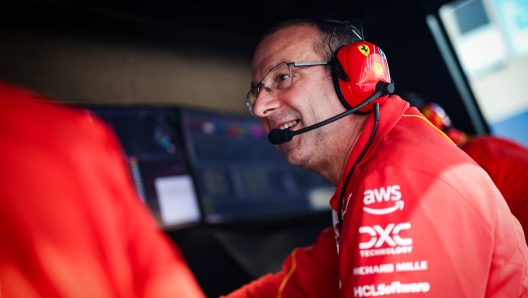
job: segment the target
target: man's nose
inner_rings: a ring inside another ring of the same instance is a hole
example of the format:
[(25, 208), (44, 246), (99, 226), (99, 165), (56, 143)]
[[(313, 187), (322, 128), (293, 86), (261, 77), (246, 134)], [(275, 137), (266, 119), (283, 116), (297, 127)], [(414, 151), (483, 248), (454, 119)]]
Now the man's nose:
[(257, 116), (261, 118), (266, 117), (276, 109), (280, 107), (281, 103), (279, 99), (267, 91), (263, 88), (256, 98), (255, 103), (253, 109), (253, 113)]

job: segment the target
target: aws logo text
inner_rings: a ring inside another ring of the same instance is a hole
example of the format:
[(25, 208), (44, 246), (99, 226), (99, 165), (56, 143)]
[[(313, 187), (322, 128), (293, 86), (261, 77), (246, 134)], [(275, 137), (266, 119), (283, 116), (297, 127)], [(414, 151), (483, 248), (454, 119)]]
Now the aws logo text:
[[(368, 213), (378, 215), (382, 215), (391, 213), (397, 210), (402, 210), (404, 207), (404, 203), (402, 199), (401, 201), (402, 196), (399, 185), (391, 185), (393, 186), (382, 187), (378, 189), (365, 190), (363, 201), (364, 205), (363, 210)], [(388, 207), (382, 208), (372, 208), (366, 206), (373, 204), (387, 202), (391, 202), (389, 201), (394, 201), (394, 205)]]

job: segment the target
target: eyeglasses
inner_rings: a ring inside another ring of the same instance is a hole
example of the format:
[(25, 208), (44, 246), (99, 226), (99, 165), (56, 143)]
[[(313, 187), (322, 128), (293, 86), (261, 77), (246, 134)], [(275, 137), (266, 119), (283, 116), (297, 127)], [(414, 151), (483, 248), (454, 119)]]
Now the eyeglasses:
[(291, 70), (291, 66), (297, 67), (310, 66), (331, 65), (332, 61), (323, 61), (321, 62), (281, 62), (269, 70), (260, 82), (251, 88), (246, 97), (246, 104), (249, 110), (250, 114), (254, 116), (253, 109), (258, 96), (261, 90), (263, 89), (273, 96), (277, 97), (290, 87), (293, 83), (293, 78)]

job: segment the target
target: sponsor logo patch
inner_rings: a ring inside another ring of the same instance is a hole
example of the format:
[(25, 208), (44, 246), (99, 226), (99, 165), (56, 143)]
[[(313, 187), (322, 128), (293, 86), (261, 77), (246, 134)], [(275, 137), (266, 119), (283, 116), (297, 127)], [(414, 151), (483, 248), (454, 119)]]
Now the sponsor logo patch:
[[(382, 187), (378, 189), (365, 190), (363, 201), (364, 205), (363, 210), (368, 213), (378, 215), (383, 215), (388, 214), (394, 212), (398, 210), (403, 210), (404, 206), (403, 200), (401, 200), (402, 196), (399, 185), (391, 185), (393, 186)], [(380, 208), (382, 207), (372, 208), (375, 206), (368, 206), (373, 205), (378, 206), (387, 202), (394, 202), (394, 205), (387, 207)]]
[(368, 45), (359, 45), (358, 48), (361, 53), (366, 56), (368, 56), (370, 53), (370, 49)]
[(428, 270), (428, 260), (423, 260), (421, 261), (417, 261), (403, 262), (382, 264), (357, 267), (353, 269), (353, 275), (367, 275), (389, 273), (398, 272), (402, 272), (423, 271)]
[(388, 284), (381, 283), (377, 285), (367, 285), (354, 287), (354, 297), (372, 297), (390, 295), (403, 294), (426, 293), (430, 291), (430, 285), (428, 282), (402, 283), (398, 281), (393, 281), (392, 283)]
[(383, 75), (385, 70), (384, 69), (381, 63), (377, 62), (375, 62), (372, 67), (374, 72), (378, 75)]
[(411, 230), (411, 222), (406, 222), (397, 224), (391, 223), (384, 228), (380, 225), (368, 226), (363, 226), (358, 229), (360, 239), (368, 239), (368, 241), (359, 242), (360, 253), (361, 257), (367, 257), (383, 255), (408, 254), (412, 252), (412, 245), (413, 241), (412, 238), (404, 238), (399, 235), (400, 231)]

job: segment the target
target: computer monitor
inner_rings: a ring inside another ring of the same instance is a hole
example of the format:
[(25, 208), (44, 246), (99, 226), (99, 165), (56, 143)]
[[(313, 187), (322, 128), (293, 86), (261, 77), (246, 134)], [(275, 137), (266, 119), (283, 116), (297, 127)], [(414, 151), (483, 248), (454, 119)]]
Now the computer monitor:
[(269, 142), (258, 118), (246, 115), (188, 108), (182, 108), (181, 113), (182, 119), (181, 124), (188, 156), (196, 181), (205, 223), (210, 224), (238, 223), (242, 222), (263, 224), (292, 219), (330, 212), (329, 200), (335, 190), (334, 186), (318, 174), (289, 165), (282, 154)]
[(427, 23), (462, 99), (477, 134), (483, 135), (489, 132), (494, 135), (511, 139), (528, 146), (528, 135), (525, 130), (528, 125), (528, 95), (524, 88), (528, 72), (528, 0), (468, 0), (466, 1), (451, 1), (441, 5), (437, 14), (431, 14), (426, 17)]
[(160, 225), (165, 229), (176, 229), (196, 225), (201, 222), (201, 214), (193, 180), (190, 172), (179, 126), (180, 116), (178, 109), (170, 107), (92, 107), (88, 108), (108, 124), (115, 132), (121, 143), (126, 155), (133, 180), (139, 196), (150, 209)]

